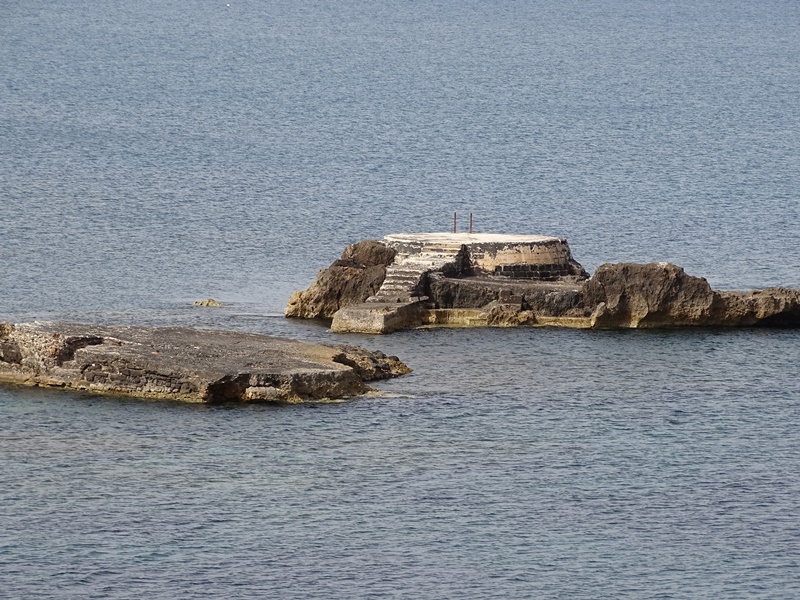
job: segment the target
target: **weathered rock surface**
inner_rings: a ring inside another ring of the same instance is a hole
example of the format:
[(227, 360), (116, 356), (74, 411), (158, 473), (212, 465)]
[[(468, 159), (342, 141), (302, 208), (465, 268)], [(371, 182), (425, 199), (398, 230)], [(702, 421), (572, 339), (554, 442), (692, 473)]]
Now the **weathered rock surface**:
[(378, 291), (386, 276), (386, 268), (394, 259), (396, 251), (379, 242), (371, 240), (365, 240), (347, 247), (339, 260), (335, 261), (328, 269), (321, 270), (313, 284), (306, 291), (296, 291), (291, 297), (284, 313), (286, 317), (311, 318), (332, 318), (337, 310), (349, 305), (363, 302)]
[(777, 288), (748, 292), (714, 291), (704, 278), (690, 276), (680, 267), (667, 263), (639, 264), (631, 263), (603, 264), (589, 280), (583, 268), (573, 260), (565, 239), (484, 235), (475, 240), (468, 236), (453, 234), (418, 234), (384, 237), (392, 247), (374, 241), (355, 244), (305, 292), (296, 292), (286, 310), (287, 316), (332, 316), (331, 330), (338, 332), (382, 333), (427, 326), (492, 326), (545, 325), (580, 328), (659, 328), (693, 326), (749, 326), (800, 327), (800, 290)]
[(438, 274), (429, 274), (427, 293), (435, 308), (482, 308), (494, 302), (506, 305), (518, 305), (520, 310), (531, 311), (538, 315), (553, 316), (588, 316), (584, 306), (583, 286), (579, 283), (563, 281), (551, 282), (485, 277), (451, 278)]
[(721, 292), (713, 290), (705, 279), (688, 275), (681, 267), (667, 263), (645, 264), (603, 264), (583, 286), (584, 304), (592, 309), (591, 324), (593, 328), (630, 328), (704, 326), (767, 326), (800, 327), (800, 290), (777, 288), (747, 292)]
[[(513, 326), (519, 324), (540, 324), (600, 329), (635, 328), (661, 328), (695, 326), (747, 326), (800, 327), (800, 290), (781, 288), (744, 292), (714, 291), (705, 279), (688, 275), (681, 267), (667, 263), (641, 264), (603, 264), (592, 277), (581, 284), (565, 282), (508, 282), (490, 278), (448, 278), (438, 275), (430, 276), (429, 294), (436, 310), (480, 309), (486, 313), (488, 326)], [(476, 322), (473, 314), (469, 322)]]
[(406, 374), (411, 370), (397, 358), (351, 346), (332, 347), (254, 334), (181, 328), (110, 327), (102, 326), (37, 322), (18, 324), (0, 323), (0, 381), (31, 385), (64, 387), (106, 394), (122, 394), (150, 398), (195, 402), (262, 401), (294, 402), (356, 396), (371, 390), (364, 382)]

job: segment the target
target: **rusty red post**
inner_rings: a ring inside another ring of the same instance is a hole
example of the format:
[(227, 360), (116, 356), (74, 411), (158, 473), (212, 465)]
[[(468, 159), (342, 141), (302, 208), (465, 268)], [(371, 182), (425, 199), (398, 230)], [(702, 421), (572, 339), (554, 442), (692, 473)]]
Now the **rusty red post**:
[(454, 234), (457, 233), (457, 214), (458, 213), (454, 212), (453, 223), (453, 232)]
[(472, 234), (473, 232), (473, 217), (472, 213), (470, 213), (469, 218), (469, 233)]

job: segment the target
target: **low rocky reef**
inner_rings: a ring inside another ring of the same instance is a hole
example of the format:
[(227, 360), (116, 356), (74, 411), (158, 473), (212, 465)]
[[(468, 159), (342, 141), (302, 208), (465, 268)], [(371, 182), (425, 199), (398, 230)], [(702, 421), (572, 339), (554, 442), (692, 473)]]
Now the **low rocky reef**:
[[(433, 246), (412, 253), (394, 241), (397, 236), (387, 236), (383, 242), (363, 241), (348, 247), (342, 259), (320, 274), (307, 291), (295, 293), (285, 312), (287, 317), (332, 318), (332, 330), (342, 332), (388, 333), (397, 330), (429, 326), (500, 326), (538, 325), (597, 329), (702, 327), (800, 327), (800, 289), (776, 288), (741, 292), (713, 290), (705, 279), (688, 275), (681, 267), (667, 263), (637, 264), (633, 263), (603, 264), (591, 277), (571, 258), (565, 240), (560, 240), (560, 257), (552, 258), (552, 251), (544, 247), (545, 263), (529, 256), (516, 263), (488, 265), (494, 270), (483, 269), (470, 254), (476, 244), (454, 242), (441, 257), (419, 257), (433, 252)], [(508, 244), (491, 256), (511, 255)], [(542, 246), (542, 242), (524, 242), (524, 248)], [(362, 264), (352, 258), (361, 256), (371, 258)], [(511, 244), (519, 260), (519, 245)], [(434, 249), (441, 254), (442, 242)], [(487, 260), (481, 246), (481, 260)]]
[(353, 346), (326, 346), (261, 335), (224, 331), (171, 328), (115, 327), (44, 322), (18, 324), (0, 323), (0, 382), (76, 389), (96, 393), (196, 402), (301, 402), (353, 397), (372, 390), (365, 382), (408, 374), (411, 370), (397, 358)]

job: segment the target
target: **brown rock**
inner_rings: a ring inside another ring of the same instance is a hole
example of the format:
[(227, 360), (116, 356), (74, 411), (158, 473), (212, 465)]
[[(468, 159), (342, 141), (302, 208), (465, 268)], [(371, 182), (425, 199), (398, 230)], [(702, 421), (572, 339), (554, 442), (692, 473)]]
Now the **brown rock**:
[(593, 328), (641, 328), (699, 326), (765, 326), (800, 327), (800, 291), (780, 288), (751, 292), (720, 292), (713, 290), (705, 279), (688, 275), (682, 268), (668, 263), (646, 264), (603, 264), (583, 287), (584, 303), (592, 310), (591, 323)]
[(775, 327), (792, 328), (800, 327), (800, 290), (784, 288), (769, 288), (747, 292), (718, 292), (725, 305), (724, 321), (726, 325)]
[(382, 243), (371, 240), (365, 240), (347, 247), (340, 258), (327, 269), (321, 270), (315, 281), (307, 290), (293, 292), (284, 313), (288, 317), (311, 318), (331, 318), (336, 311), (346, 306), (363, 302), (370, 296), (376, 293), (386, 276), (386, 268), (394, 259), (395, 251)]
[(333, 361), (350, 367), (365, 380), (370, 381), (390, 378), (410, 373), (411, 369), (394, 356), (388, 356), (378, 351), (368, 351), (358, 346), (346, 345), (335, 346), (342, 352), (333, 357)]
[[(504, 236), (489, 236), (488, 241), (467, 240), (468, 244), (441, 234), (387, 235), (391, 247), (377, 241), (363, 241), (348, 247), (340, 259), (323, 271), (306, 291), (293, 293), (284, 314), (289, 317), (332, 318), (332, 331), (380, 333), (425, 326), (510, 326), (522, 324), (585, 328), (657, 328), (695, 326), (753, 326), (800, 327), (800, 290), (777, 288), (751, 292), (714, 291), (704, 278), (690, 276), (680, 267), (667, 263), (641, 264), (627, 263), (602, 265), (591, 279), (585, 280), (586, 272), (570, 256), (565, 239), (537, 240), (538, 256), (527, 256), (525, 248), (507, 248)], [(382, 291), (375, 298), (395, 257), (395, 246), (401, 255)], [(552, 264), (542, 261), (542, 253), (551, 257)]]
[(588, 306), (594, 307), (592, 315), (592, 326), (598, 328), (627, 328), (693, 325), (709, 321), (722, 307), (722, 302), (705, 279), (689, 276), (679, 267), (668, 263), (648, 264), (621, 263), (617, 264), (603, 264), (583, 286), (585, 302)]
[(440, 273), (429, 273), (425, 281), (426, 285), (425, 294), (437, 308), (480, 308), (499, 299), (499, 295), (503, 287), (486, 283), (475, 278), (457, 278), (447, 277)]
[(503, 303), (496, 301), (483, 307), (483, 311), (487, 313), (487, 325), (493, 327), (516, 327), (525, 324), (535, 324), (535, 319), (534, 314), (530, 311), (522, 310), (521, 303)]
[(220, 302), (211, 298), (205, 300), (195, 301), (193, 306), (214, 307), (220, 307), (224, 305)]
[(559, 326), (606, 329), (625, 328), (662, 328), (692, 326), (741, 326), (800, 327), (800, 290), (777, 288), (748, 292), (714, 291), (705, 279), (688, 275), (682, 268), (668, 263), (646, 264), (623, 263), (602, 265), (592, 278), (581, 284), (567, 282), (515, 281), (488, 277), (448, 278), (438, 273), (429, 277), (428, 294), (436, 309), (452, 311), (449, 325), (458, 324), (459, 314), (467, 315), (466, 309), (477, 309), (485, 313), (487, 326), (512, 326), (522, 324), (549, 324)]

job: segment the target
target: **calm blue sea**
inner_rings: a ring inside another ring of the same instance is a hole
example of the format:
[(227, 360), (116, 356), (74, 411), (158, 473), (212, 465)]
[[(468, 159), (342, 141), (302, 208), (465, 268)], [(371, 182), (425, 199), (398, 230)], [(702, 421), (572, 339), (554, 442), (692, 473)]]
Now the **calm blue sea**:
[[(672, 261), (723, 289), (800, 285), (800, 4), (795, 0), (434, 0), (229, 0), (91, 2), (84, 0), (4, 0), (0, 6), (0, 321), (44, 319), (225, 328), (317, 341), (358, 343), (401, 356), (416, 372), (380, 386), (385, 394), (332, 405), (202, 407), (0, 387), (0, 598), (794, 598), (800, 596), (800, 335), (793, 331), (592, 332), (544, 329), (411, 331), (383, 337), (333, 335), (320, 325), (284, 320), (280, 314), (292, 290), (304, 287), (351, 242), (395, 232), (448, 230), (454, 212), (473, 213), (477, 231), (563, 235), (587, 270), (614, 261)], [(190, 303), (210, 296), (226, 303), (219, 309), (195, 309)]]

